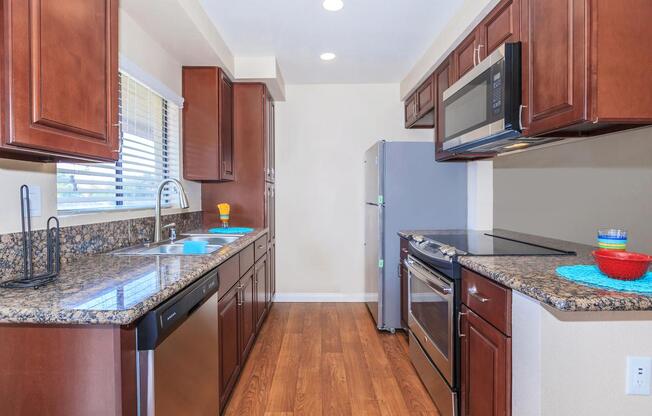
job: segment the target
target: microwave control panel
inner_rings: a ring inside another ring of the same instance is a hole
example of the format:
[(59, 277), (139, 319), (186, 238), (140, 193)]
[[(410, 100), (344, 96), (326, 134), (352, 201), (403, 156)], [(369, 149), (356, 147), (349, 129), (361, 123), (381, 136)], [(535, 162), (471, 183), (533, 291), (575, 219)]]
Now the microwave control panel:
[(502, 115), (503, 109), (503, 90), (504, 92), (503, 83), (503, 75), (502, 65), (496, 65), (493, 69), (491, 77), (491, 112), (494, 117)]

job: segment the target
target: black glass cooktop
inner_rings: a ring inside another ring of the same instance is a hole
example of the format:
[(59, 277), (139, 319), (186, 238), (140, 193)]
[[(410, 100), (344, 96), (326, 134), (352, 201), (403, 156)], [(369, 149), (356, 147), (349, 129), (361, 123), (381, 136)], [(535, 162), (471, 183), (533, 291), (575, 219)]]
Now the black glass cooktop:
[(429, 245), (447, 245), (455, 248), (459, 255), (488, 256), (531, 256), (560, 255), (574, 255), (577, 253), (570, 251), (566, 251), (552, 247), (548, 247), (529, 242), (516, 240), (507, 237), (479, 231), (467, 231), (463, 233), (424, 235), (424, 239), (430, 243)]

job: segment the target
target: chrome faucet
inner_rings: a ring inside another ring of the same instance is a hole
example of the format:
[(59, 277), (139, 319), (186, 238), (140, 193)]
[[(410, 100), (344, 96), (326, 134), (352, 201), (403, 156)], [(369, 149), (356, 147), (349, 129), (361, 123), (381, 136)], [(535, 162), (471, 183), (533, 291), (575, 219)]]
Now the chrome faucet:
[(155, 221), (154, 242), (157, 243), (161, 241), (162, 228), (172, 228), (176, 225), (171, 224), (161, 227), (161, 202), (163, 190), (168, 183), (175, 185), (178, 191), (180, 208), (184, 209), (189, 208), (188, 198), (181, 182), (176, 179), (168, 178), (161, 181), (158, 187), (156, 201)]

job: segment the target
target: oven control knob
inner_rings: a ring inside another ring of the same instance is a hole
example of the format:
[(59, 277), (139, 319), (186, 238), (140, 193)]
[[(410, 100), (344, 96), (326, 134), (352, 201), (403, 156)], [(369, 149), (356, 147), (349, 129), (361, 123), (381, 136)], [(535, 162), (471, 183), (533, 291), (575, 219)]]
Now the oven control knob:
[(439, 247), (439, 249), (440, 251), (447, 256), (452, 257), (456, 255), (456, 250), (454, 247), (446, 245), (443, 245)]
[(418, 235), (412, 235), (412, 239), (417, 242), (420, 243), (424, 241), (424, 237), (421, 235), (416, 234)]

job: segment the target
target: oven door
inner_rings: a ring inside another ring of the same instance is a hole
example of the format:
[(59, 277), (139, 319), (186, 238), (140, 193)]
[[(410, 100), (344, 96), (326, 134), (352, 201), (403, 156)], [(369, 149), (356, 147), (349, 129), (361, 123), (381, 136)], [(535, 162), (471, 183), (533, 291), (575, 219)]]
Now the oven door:
[(454, 386), (454, 366), (455, 360), (454, 335), (454, 301), (455, 297), (453, 281), (443, 275), (436, 272), (409, 255), (405, 262), (409, 272), (410, 303), (409, 310), (409, 328), (450, 386)]

